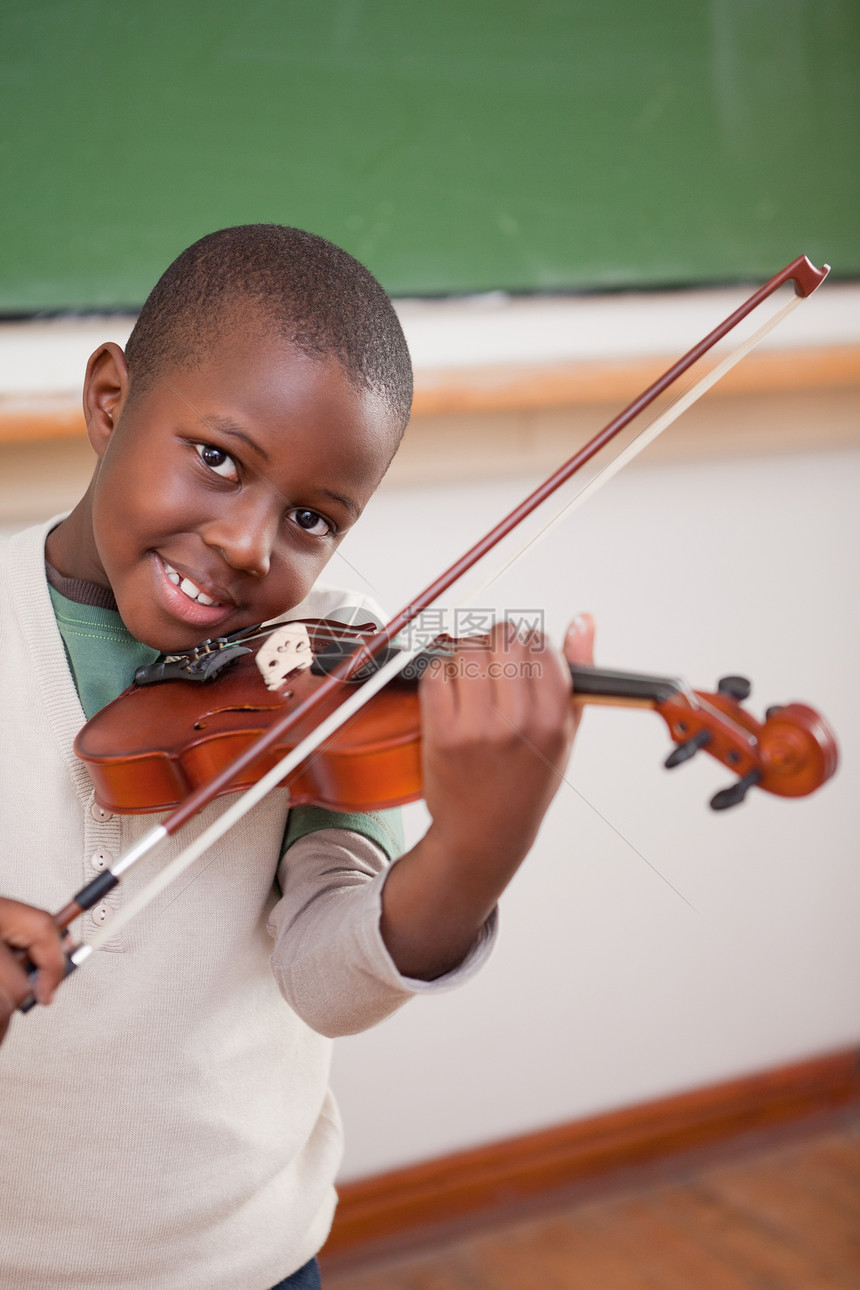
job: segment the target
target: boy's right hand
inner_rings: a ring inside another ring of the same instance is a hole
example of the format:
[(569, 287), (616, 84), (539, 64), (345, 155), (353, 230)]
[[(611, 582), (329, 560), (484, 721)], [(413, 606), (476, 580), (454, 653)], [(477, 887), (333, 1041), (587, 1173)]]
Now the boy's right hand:
[[(475, 641), (448, 661), (434, 663), (422, 679), (423, 787), (431, 824), (423, 839), (392, 866), (383, 889), (381, 931), (390, 955), (402, 975), (430, 980), (455, 968), (463, 959), (496, 902), (530, 848), (549, 803), (562, 781), (578, 719), (568, 663), (536, 633), (522, 639), (509, 624), (498, 624), (484, 641)], [(594, 628), (592, 619), (585, 615), (570, 628), (564, 645), (567, 662), (591, 662)]]
[[(0, 897), (0, 1042), (5, 1034), (12, 1016), (20, 1004), (32, 993), (40, 1004), (49, 1004), (65, 974), (66, 966), (61, 936), (50, 914), (37, 908)], [(22, 951), (38, 969), (35, 984), (31, 982), (16, 951)]]

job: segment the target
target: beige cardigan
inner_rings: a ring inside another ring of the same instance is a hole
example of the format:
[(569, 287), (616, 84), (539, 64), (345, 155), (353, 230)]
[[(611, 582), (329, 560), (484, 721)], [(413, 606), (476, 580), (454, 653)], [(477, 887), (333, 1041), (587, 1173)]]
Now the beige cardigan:
[[(430, 985), (400, 977), (378, 934), (385, 856), (372, 842), (352, 832), (329, 830), (307, 836), (293, 846), (273, 883), (286, 812), (285, 794), (277, 792), (87, 962), (61, 989), (53, 1006), (15, 1019), (0, 1053), (0, 1288), (10, 1290), (266, 1290), (307, 1261), (325, 1241), (335, 1204), (333, 1182), (341, 1154), (341, 1127), (327, 1084), (331, 1035), (359, 1031), (388, 1015), (413, 994), (459, 983), (485, 959), (493, 933), (487, 931), (458, 972)], [(3, 717), (0, 893), (55, 910), (96, 874), (92, 858), (102, 851), (116, 857), (153, 823), (153, 817), (102, 817), (71, 743), (83, 717), (55, 623), (42, 569), (45, 525), (0, 543), (0, 687)], [(131, 870), (106, 903), (114, 906), (135, 892), (188, 837), (188, 833)], [(87, 914), (72, 930), (79, 941), (95, 931)], [(201, 829), (224, 804), (215, 803), (192, 828)]]

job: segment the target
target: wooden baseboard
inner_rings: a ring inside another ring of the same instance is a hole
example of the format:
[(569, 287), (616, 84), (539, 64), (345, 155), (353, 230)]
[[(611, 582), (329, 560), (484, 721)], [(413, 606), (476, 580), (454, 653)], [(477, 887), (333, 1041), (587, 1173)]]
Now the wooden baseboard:
[(392, 1243), (402, 1249), (448, 1223), (510, 1209), (511, 1205), (643, 1163), (782, 1125), (860, 1101), (860, 1052), (852, 1049), (482, 1147), (341, 1186), (340, 1203), (324, 1256), (349, 1256)]

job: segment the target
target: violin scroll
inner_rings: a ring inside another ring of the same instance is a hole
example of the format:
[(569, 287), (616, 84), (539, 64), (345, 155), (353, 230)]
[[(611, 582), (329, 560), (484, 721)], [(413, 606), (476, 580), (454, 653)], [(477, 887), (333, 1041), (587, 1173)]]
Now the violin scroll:
[(834, 774), (838, 764), (838, 748), (833, 733), (822, 717), (810, 706), (797, 702), (769, 707), (763, 723), (756, 721), (741, 705), (752, 689), (746, 678), (733, 676), (721, 679), (716, 693), (680, 691), (654, 705), (666, 722), (676, 747), (664, 763), (670, 768), (680, 765), (702, 749), (737, 774), (736, 782), (713, 796), (710, 806), (721, 811), (742, 802), (750, 788), (757, 787), (782, 797), (802, 797), (815, 791)]
[(795, 702), (769, 711), (759, 737), (769, 790), (784, 796), (801, 796), (813, 792), (835, 773), (838, 762), (838, 750), (835, 738), (824, 719), (812, 708), (804, 704)]

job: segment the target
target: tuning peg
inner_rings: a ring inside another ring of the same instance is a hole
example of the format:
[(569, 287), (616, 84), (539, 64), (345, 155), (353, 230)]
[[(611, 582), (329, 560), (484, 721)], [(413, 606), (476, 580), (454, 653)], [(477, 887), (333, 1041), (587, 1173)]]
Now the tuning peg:
[(725, 810), (742, 802), (750, 788), (759, 783), (762, 777), (761, 772), (754, 768), (728, 788), (717, 792), (711, 800), (710, 805), (713, 810)]
[(673, 768), (690, 759), (700, 749), (710, 742), (711, 734), (707, 729), (702, 729), (688, 740), (678, 745), (674, 749), (667, 757), (664, 763), (665, 768)]
[(721, 678), (718, 683), (718, 692), (734, 699), (739, 702), (743, 702), (749, 697), (752, 687), (751, 682), (745, 677), (737, 675), (729, 675)]

